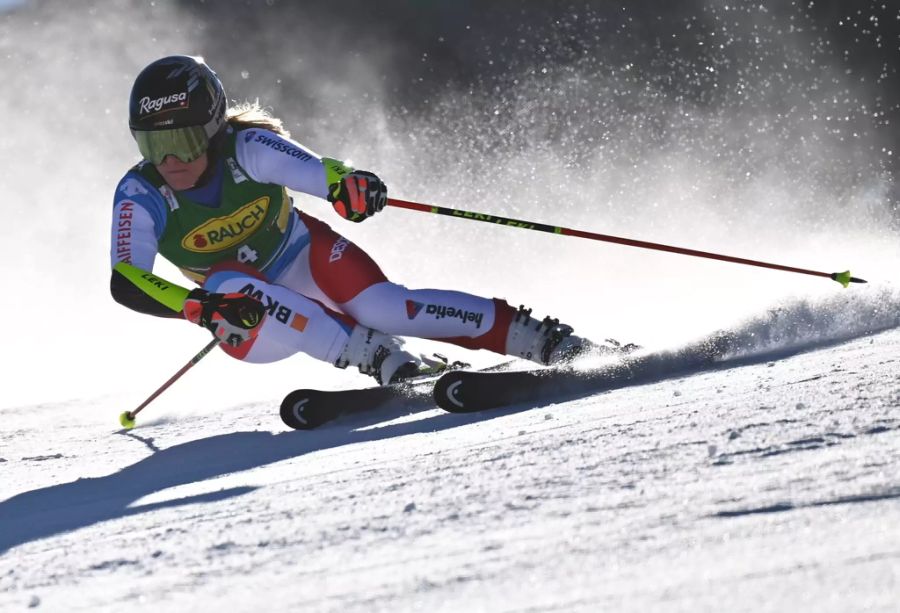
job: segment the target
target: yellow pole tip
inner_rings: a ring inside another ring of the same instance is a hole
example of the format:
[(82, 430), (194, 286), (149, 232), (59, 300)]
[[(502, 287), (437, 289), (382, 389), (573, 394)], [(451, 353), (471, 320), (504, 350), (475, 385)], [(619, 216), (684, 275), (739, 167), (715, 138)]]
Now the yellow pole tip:
[(841, 284), (845, 288), (847, 288), (853, 279), (851, 276), (850, 271), (845, 271), (841, 273), (832, 273), (831, 278)]
[(119, 421), (123, 428), (128, 429), (134, 428), (136, 424), (135, 419), (131, 416), (130, 412), (127, 411), (122, 413), (119, 417)]

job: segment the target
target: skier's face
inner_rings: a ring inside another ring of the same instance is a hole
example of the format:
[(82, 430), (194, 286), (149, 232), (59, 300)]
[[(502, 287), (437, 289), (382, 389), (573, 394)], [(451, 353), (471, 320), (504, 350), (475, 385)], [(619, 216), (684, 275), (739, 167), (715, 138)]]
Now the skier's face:
[(184, 162), (173, 155), (167, 155), (160, 164), (155, 166), (167, 184), (177, 191), (188, 189), (195, 186), (200, 177), (206, 169), (208, 164), (208, 158), (207, 153), (203, 153), (200, 157), (190, 162)]

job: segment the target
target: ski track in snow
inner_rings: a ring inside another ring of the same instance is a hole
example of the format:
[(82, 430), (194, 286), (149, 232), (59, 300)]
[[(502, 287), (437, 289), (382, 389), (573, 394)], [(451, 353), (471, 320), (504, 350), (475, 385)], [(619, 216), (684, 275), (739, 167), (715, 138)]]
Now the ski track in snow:
[[(148, 419), (128, 435), (111, 429), (116, 411), (81, 401), (0, 411), (5, 426), (0, 436), (0, 610), (188, 610), (201, 601), (204, 609), (257, 610), (262, 603), (279, 610), (353, 611), (762, 610), (896, 610), (900, 587), (900, 329), (771, 361), (765, 353), (718, 369), (540, 407), (516, 407), (475, 415), (451, 415), (426, 407), (395, 407), (337, 422), (313, 433), (283, 431), (276, 401), (175, 418)], [(753, 323), (751, 337), (772, 339)]]

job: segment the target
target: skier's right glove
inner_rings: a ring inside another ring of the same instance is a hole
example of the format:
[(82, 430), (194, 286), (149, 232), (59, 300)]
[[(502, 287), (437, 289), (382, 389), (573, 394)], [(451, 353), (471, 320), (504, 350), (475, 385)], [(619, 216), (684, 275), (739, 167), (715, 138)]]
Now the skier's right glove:
[(330, 185), (327, 198), (332, 204), (335, 211), (342, 217), (354, 222), (360, 222), (380, 211), (384, 208), (387, 200), (387, 187), (382, 180), (373, 173), (365, 171), (353, 171), (338, 182)]
[(261, 325), (265, 318), (266, 308), (259, 300), (241, 293), (212, 293), (199, 288), (191, 291), (184, 304), (183, 311), (186, 319), (208, 329), (223, 343), (236, 347), (257, 337)]

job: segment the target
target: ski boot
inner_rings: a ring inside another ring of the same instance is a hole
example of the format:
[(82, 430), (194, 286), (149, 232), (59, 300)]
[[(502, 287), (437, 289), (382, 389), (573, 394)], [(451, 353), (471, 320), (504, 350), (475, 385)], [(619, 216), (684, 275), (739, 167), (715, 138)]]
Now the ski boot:
[(347, 344), (335, 364), (340, 369), (352, 365), (357, 367), (361, 373), (373, 376), (380, 385), (394, 384), (418, 377), (438, 374), (450, 368), (464, 368), (470, 365), (459, 362), (449, 363), (447, 358), (439, 354), (429, 357), (421, 355), (417, 356), (403, 349), (403, 340), (363, 326), (357, 325), (352, 332)]
[(626, 355), (640, 347), (633, 344), (624, 345), (613, 339), (608, 339), (602, 344), (593, 343), (587, 339), (573, 335), (573, 327), (560, 323), (558, 319), (547, 317), (540, 321), (531, 317), (531, 310), (520, 306), (510, 325), (506, 346), (506, 353), (512, 356), (522, 358), (544, 365), (555, 365), (566, 364), (585, 354), (594, 354), (604, 356), (614, 356)]

